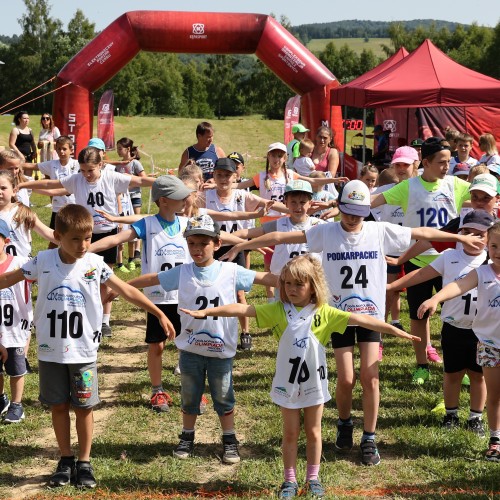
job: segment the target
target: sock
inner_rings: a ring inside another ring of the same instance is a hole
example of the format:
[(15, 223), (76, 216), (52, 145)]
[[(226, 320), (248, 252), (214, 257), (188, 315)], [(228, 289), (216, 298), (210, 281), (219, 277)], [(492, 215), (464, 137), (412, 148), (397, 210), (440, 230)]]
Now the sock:
[(110, 318), (110, 314), (103, 314), (102, 320), (102, 324), (108, 325), (109, 327)]
[(182, 431), (182, 433), (191, 434), (195, 435), (194, 434), (195, 430), (193, 429), (187, 429), (183, 428)]
[(292, 482), (296, 483), (297, 482), (296, 477), (296, 470), (293, 466), (292, 468), (288, 468), (284, 469), (284, 478), (285, 482)]
[(162, 385), (158, 385), (160, 386), (152, 386), (152, 393), (155, 394), (159, 393), (160, 392), (164, 392)]
[(495, 440), (500, 441), (500, 430), (490, 430), (490, 439), (497, 439)]
[(425, 364), (417, 364), (417, 368), (429, 369), (429, 364), (427, 363), (423, 363)]
[(71, 456), (61, 456), (61, 460), (62, 459), (70, 461), (68, 460), (74, 460), (75, 458), (75, 456), (73, 455)]
[(426, 348), (432, 347), (432, 345), (429, 341), (429, 343), (427, 343)]
[(470, 410), (469, 417), (468, 419), (470, 420), (475, 418), (479, 418), (479, 420), (482, 420), (482, 412), (471, 409)]
[(134, 257), (132, 258), (136, 259), (139, 259), (141, 255), (140, 251), (136, 250), (134, 252)]
[(362, 443), (369, 439), (374, 441), (375, 439), (375, 432), (371, 432), (363, 431), (363, 434), (361, 439), (361, 443)]
[(458, 407), (453, 407), (455, 408), (445, 408), (446, 412), (446, 415), (452, 415), (458, 417)]
[(352, 416), (349, 416), (348, 419), (343, 419), (339, 417), (338, 422), (337, 420), (337, 425), (340, 426), (344, 425), (351, 426), (353, 425)]
[(394, 325), (400, 323), (400, 320), (391, 320), (391, 324)]
[(123, 263), (116, 263), (115, 265), (118, 270), (120, 268), (123, 267)]
[(230, 430), (223, 431), (223, 436), (228, 436), (235, 435), (235, 430), (233, 429), (228, 429)]
[(320, 466), (319, 464), (315, 465), (311, 465), (307, 464), (306, 479), (306, 481), (313, 480), (317, 480), (318, 478)]

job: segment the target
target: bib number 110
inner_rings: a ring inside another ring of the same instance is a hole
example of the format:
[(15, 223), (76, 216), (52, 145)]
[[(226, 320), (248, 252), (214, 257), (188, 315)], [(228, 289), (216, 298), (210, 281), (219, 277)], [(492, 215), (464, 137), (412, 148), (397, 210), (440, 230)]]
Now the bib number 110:
[(80, 338), (83, 334), (83, 318), (81, 312), (73, 312), (69, 313), (65, 311), (57, 315), (57, 311), (54, 310), (47, 314), (50, 321), (50, 337), (54, 338), (57, 336), (64, 339), (69, 337), (75, 339)]

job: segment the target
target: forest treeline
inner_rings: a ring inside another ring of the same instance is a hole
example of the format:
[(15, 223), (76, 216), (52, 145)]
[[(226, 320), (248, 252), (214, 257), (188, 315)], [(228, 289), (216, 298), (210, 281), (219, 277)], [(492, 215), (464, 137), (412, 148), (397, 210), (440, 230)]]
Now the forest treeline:
[[(282, 118), (286, 102), (294, 93), (254, 56), (212, 55), (204, 56), (141, 52), (95, 94), (96, 104), (103, 90), (113, 88), (115, 95), (115, 106), (120, 108), (120, 114), (135, 115), (157, 115), (208, 118), (260, 114), (268, 118)], [(81, 10), (77, 10), (67, 27), (52, 14), (48, 0), (24, 0), (25, 12), (19, 20), (22, 30), (21, 35), (12, 37), (0, 36), (0, 60), (4, 62), (0, 67), (0, 93), (2, 105), (46, 81), (58, 73), (66, 63), (96, 36), (95, 25), (89, 21)], [(335, 38), (335, 36), (318, 35), (313, 29), (324, 30), (347, 37), (388, 38), (391, 42), (381, 47), (387, 57), (403, 46), (410, 51), (416, 48), (424, 39), (429, 38), (444, 52), (461, 64), (496, 78), (500, 77), (500, 22), (494, 29), (473, 24), (467, 26), (435, 21), (382, 23), (365, 21), (348, 21), (292, 27), (287, 18), (281, 17), (279, 22), (304, 43), (311, 38)], [(315, 54), (341, 82), (345, 83), (371, 69), (382, 61), (368, 48), (357, 54), (346, 44), (340, 45), (330, 41), (323, 50)], [(52, 94), (22, 107), (31, 113), (36, 114), (52, 109)], [(52, 82), (41, 87), (35, 95), (50, 91), (54, 87)], [(346, 32), (339, 31), (343, 25)]]

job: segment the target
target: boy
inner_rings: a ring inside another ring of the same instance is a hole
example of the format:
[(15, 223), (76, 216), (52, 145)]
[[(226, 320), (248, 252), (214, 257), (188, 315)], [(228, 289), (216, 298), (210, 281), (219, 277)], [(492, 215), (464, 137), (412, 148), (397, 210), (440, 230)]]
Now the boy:
[[(0, 415), (3, 415), (3, 422), (16, 424), (22, 422), (25, 416), (22, 404), (22, 398), (24, 387), (24, 377), (27, 372), (27, 365), (25, 359), (25, 347), (30, 336), (30, 332), (32, 313), (32, 305), (28, 286), (24, 281), (10, 287), (6, 290), (0, 292), (0, 337), (8, 352), (8, 360), (3, 364), (0, 360)], [(14, 256), (6, 253), (5, 249), (10, 240), (10, 228), (4, 220), (0, 219), (0, 274), (17, 269), (26, 262), (26, 258)], [(11, 401), (4, 392), (4, 371), (10, 378)]]
[(305, 137), (306, 133), (311, 131), (299, 123), (292, 126), (292, 133), (294, 138), (286, 145), (288, 158), (287, 163), (288, 163), (287, 167), (293, 170), (293, 164), (295, 159), (299, 157), (299, 144)]
[[(412, 238), (427, 239), (438, 237), (443, 240), (458, 241), (475, 241), (471, 236), (451, 235), (426, 227), (412, 229), (389, 223), (362, 221), (370, 212), (370, 193), (368, 187), (361, 180), (347, 182), (339, 196), (340, 222), (317, 225), (304, 231), (280, 232), (269, 233), (252, 241), (246, 248), (256, 248), (276, 244), (307, 243), (310, 252), (322, 252), (322, 263), (331, 293), (330, 305), (342, 310), (368, 314), (384, 321), (385, 303), (385, 294), (379, 292), (385, 289), (387, 278), (385, 255), (405, 249)], [(347, 450), (353, 447), (352, 435), (353, 425), (351, 417), (352, 395), (355, 382), (353, 363), (353, 352), (357, 337), (361, 358), (360, 378), (363, 388), (364, 431), (361, 443), (362, 461), (363, 465), (376, 465), (381, 461), (375, 442), (375, 431), (378, 412), (379, 391), (378, 368), (379, 333), (353, 327), (347, 330), (343, 335), (333, 332), (332, 339), (339, 378), (336, 387), (336, 399), (339, 415), (336, 449)]]
[[(237, 441), (234, 429), (234, 397), (232, 377), (232, 366), (238, 339), (237, 319), (212, 317), (201, 320), (192, 318), (181, 312), (181, 333), (176, 337), (175, 342), (180, 351), (181, 390), (183, 427), (179, 443), (173, 453), (176, 458), (185, 459), (192, 455), (194, 446), (195, 426), (205, 385), (206, 372), (215, 410), (219, 417), (223, 433), (223, 448), (222, 463), (234, 464), (240, 461)], [(171, 269), (134, 278), (129, 283), (137, 287), (160, 287), (167, 292), (178, 290), (179, 309), (205, 309), (210, 306), (236, 303), (236, 290), (248, 291), (253, 283), (275, 286), (277, 280), (271, 274), (252, 271), (235, 264), (216, 261), (213, 254), (221, 247), (220, 228), (208, 214), (189, 219), (184, 235), (193, 262), (180, 265)]]
[[(102, 309), (100, 285), (105, 284), (132, 303), (156, 315), (169, 338), (173, 338), (174, 332), (172, 325), (165, 315), (141, 293), (112, 274), (111, 270), (99, 256), (88, 252), (92, 235), (93, 219), (85, 207), (76, 204), (66, 206), (57, 213), (54, 235), (60, 248), (43, 251), (19, 269), (0, 276), (0, 288), (7, 288), (25, 279), (38, 282), (38, 300), (36, 305), (34, 320), (37, 332), (39, 367), (40, 401), (51, 407), (52, 421), (61, 457), (56, 471), (49, 480), (49, 486), (64, 486), (75, 480), (77, 487), (94, 488), (96, 483), (90, 462), (93, 428), (93, 407), (99, 403), (96, 359), (101, 336), (101, 325)], [(70, 406), (74, 408), (79, 447), (79, 457), (76, 463), (71, 449), (70, 428)]]
[[(444, 362), (444, 372), (443, 389), (446, 414), (443, 421), (443, 428), (450, 429), (459, 425), (458, 408), (461, 384), (464, 376), (467, 372), (470, 379), (470, 412), (466, 427), (481, 437), (485, 435), (482, 420), (482, 412), (485, 404), (486, 390), (481, 368), (476, 361), (477, 338), (472, 329), (472, 323), (476, 313), (477, 290), (473, 289), (468, 293), (444, 303), (441, 310), (442, 327), (441, 340)], [(418, 269), (389, 285), (387, 290), (396, 290), (417, 284), (440, 275), (443, 277), (443, 286), (451, 282), (460, 280), (471, 271), (486, 262), (487, 258), (485, 250), (487, 230), (494, 224), (494, 216), (483, 210), (472, 210), (464, 218), (460, 228), (461, 234), (472, 234), (477, 236), (483, 247), (477, 249), (466, 246), (460, 249), (448, 249), (428, 266)]]
[(473, 146), (473, 137), (466, 133), (460, 133), (456, 141), (456, 154), (453, 155), (450, 161), (450, 172), (455, 176), (455, 166), (460, 163), (467, 163), (470, 167), (474, 166), (478, 163), (477, 159), (470, 156), (471, 151)]
[(292, 168), (300, 175), (307, 177), (315, 170), (315, 165), (311, 158), (314, 148), (314, 142), (308, 139), (302, 139), (299, 144), (299, 157), (295, 158), (293, 164)]
[[(457, 177), (447, 175), (451, 156), (449, 144), (440, 138), (430, 137), (422, 145), (422, 161), (424, 170), (422, 175), (405, 180), (388, 190), (372, 197), (372, 209), (385, 203), (402, 207), (404, 214), (403, 225), (412, 228), (426, 226), (430, 228), (441, 228), (452, 218), (457, 217), (464, 202), (469, 199), (468, 183)], [(441, 287), (441, 279), (437, 278), (426, 283), (407, 288), (407, 299), (409, 307), (411, 333), (421, 338), (423, 342), (413, 343), (417, 366), (412, 376), (413, 382), (420, 385), (430, 378), (429, 361), (440, 363), (441, 359), (436, 350), (430, 343), (430, 329), (428, 317), (421, 319), (417, 318), (417, 310), (422, 301), (431, 296), (434, 287), (438, 291)], [(430, 250), (405, 264), (406, 273), (427, 265), (436, 258), (437, 252)]]
[[(320, 185), (316, 185), (312, 186), (313, 193), (312, 202), (320, 209), (311, 215), (317, 217), (321, 217), (328, 212), (327, 219), (338, 216), (339, 212), (336, 207), (337, 205), (336, 201), (338, 198), (338, 193), (334, 185), (330, 183), (328, 191)], [(326, 178), (326, 173), (316, 170), (310, 173), (310, 178)]]

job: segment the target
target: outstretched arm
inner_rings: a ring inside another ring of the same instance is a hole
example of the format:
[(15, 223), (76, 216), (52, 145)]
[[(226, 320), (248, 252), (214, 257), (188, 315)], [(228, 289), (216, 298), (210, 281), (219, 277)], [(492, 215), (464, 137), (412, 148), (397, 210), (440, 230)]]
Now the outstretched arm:
[(121, 231), (116, 234), (108, 236), (92, 243), (90, 246), (89, 251), (96, 253), (105, 251), (110, 248), (115, 247), (123, 243), (133, 241), (137, 236), (133, 229), (127, 229), (129, 230)]
[(230, 304), (222, 306), (199, 310), (190, 310), (182, 308), (179, 308), (179, 310), (197, 319), (203, 319), (208, 316), (233, 317), (256, 317), (255, 307), (253, 305), (237, 304)]
[(34, 224), (33, 230), (43, 238), (46, 240), (58, 245), (59, 243), (54, 237), (54, 230), (51, 229), (42, 222), (40, 220), (37, 216), (35, 220), (35, 226)]
[(383, 197), (383, 193), (381, 193), (371, 196), (371, 208), (374, 208), (387, 203), (384, 196)]
[(38, 193), (37, 189), (64, 189), (64, 187), (59, 180), (46, 179), (37, 180), (25, 181), (18, 184), (17, 189), (31, 189)]
[(0, 275), (0, 289), (8, 288), (25, 279), (24, 275), (21, 269), (17, 269)]
[(411, 228), (411, 235), (412, 239), (420, 240), (439, 241), (451, 241), (460, 242), (463, 244), (467, 244), (479, 250), (483, 248), (483, 244), (478, 236), (470, 234), (470, 235), (455, 234), (428, 227)]
[(383, 321), (366, 314), (361, 314), (351, 313), (348, 323), (349, 326), (360, 326), (367, 329), (384, 333), (393, 335), (413, 341), (420, 341), (420, 338), (409, 334)]
[(401, 290), (404, 288), (416, 285), (421, 283), (432, 279), (440, 275), (431, 265), (429, 265), (422, 268), (417, 269), (409, 273), (389, 284), (387, 284), (386, 289), (388, 291), (394, 291)]

